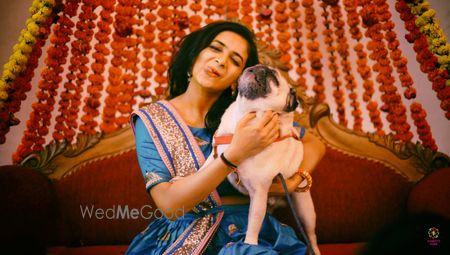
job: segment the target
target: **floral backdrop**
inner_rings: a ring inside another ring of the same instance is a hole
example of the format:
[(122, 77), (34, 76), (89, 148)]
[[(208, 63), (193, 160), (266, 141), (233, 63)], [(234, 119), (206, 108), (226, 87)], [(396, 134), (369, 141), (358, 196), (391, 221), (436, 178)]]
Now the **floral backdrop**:
[[(433, 150), (438, 149), (429, 125), (424, 107), (416, 98), (416, 86), (427, 86), (435, 92), (435, 99), (439, 101), (441, 114), (450, 120), (450, 47), (428, 2), (421, 0), (398, 0), (394, 2), (403, 24), (394, 24), (388, 0), (195, 0), (34, 0), (29, 10), (31, 14), (8, 62), (4, 67), (0, 82), (0, 143), (4, 143), (9, 129), (21, 121), (27, 122), (21, 142), (13, 156), (13, 161), (17, 163), (33, 151), (43, 150), (51, 133), (52, 140), (73, 142), (78, 134), (111, 133), (127, 125), (130, 113), (142, 104), (163, 98), (167, 85), (166, 73), (176, 43), (186, 34), (216, 20), (238, 19), (254, 31), (258, 40), (264, 41), (281, 52), (281, 59), (289, 68), (289, 73), (301, 87), (317, 100), (335, 106), (336, 122), (353, 130), (363, 130), (363, 121), (371, 123), (371, 130), (381, 135), (391, 132), (398, 142), (411, 141), (414, 133), (423, 145)], [(415, 52), (421, 70), (428, 78), (430, 84), (415, 84), (408, 70), (408, 61), (400, 48), (398, 36), (404, 36)], [(37, 99), (28, 118), (19, 120), (15, 115), (20, 109), (22, 102), (30, 90), (36, 93)], [(394, 29), (396, 25), (406, 27), (407, 35), (397, 35)], [(36, 70), (40, 59), (45, 65), (43, 69)], [(34, 75), (40, 76), (36, 84), (32, 83)], [(332, 90), (331, 97), (326, 95), (326, 89)]]

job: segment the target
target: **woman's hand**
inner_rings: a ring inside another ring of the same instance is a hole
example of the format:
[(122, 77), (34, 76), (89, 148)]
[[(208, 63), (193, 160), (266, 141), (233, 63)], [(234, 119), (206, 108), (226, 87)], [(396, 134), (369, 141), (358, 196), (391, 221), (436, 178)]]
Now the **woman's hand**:
[(225, 152), (225, 157), (233, 163), (237, 165), (248, 157), (255, 155), (272, 143), (279, 137), (279, 123), (278, 114), (271, 111), (266, 111), (260, 119), (255, 121), (256, 113), (247, 113), (238, 123), (231, 144)]
[[(276, 196), (284, 196), (285, 194), (284, 188), (280, 179), (278, 175), (274, 178), (274, 180), (269, 190), (269, 195)], [(285, 179), (286, 185), (289, 193), (291, 193), (295, 191), (295, 190), (300, 184), (303, 180), (303, 179), (300, 175), (296, 173), (292, 177)]]

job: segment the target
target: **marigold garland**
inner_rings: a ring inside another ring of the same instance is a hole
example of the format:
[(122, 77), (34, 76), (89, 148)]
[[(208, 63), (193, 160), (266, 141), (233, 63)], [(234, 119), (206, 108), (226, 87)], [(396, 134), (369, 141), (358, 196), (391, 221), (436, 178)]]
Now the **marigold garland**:
[(140, 37), (136, 35), (135, 27), (140, 25), (142, 23), (142, 19), (138, 19), (137, 16), (139, 11), (138, 8), (141, 0), (119, 0), (119, 3), (123, 3), (123, 10), (116, 8), (117, 15), (122, 15), (123, 21), (127, 23), (127, 29), (131, 30), (129, 33), (121, 35), (124, 40), (125, 46), (122, 50), (121, 54), (122, 58), (122, 75), (120, 81), (119, 90), (117, 94), (117, 99), (115, 123), (118, 128), (120, 128), (129, 123), (129, 116), (132, 112), (135, 101), (134, 97), (137, 86), (136, 82), (138, 70), (137, 64), (139, 61), (138, 57), (140, 50), (139, 46), (140, 42)]
[[(313, 89), (319, 102), (325, 101), (322, 71), (321, 53), (317, 39), (313, 0), (301, 0), (304, 8), (304, 21), (300, 18), (299, 1), (247, 0), (207, 0), (203, 1), (169, 0), (158, 1), (124, 0), (111, 1), (107, 0), (84, 0), (76, 31), (72, 37), (70, 20), (77, 12), (79, 0), (66, 0), (63, 12), (53, 31), (45, 62), (47, 66), (42, 72), (42, 79), (39, 83), (38, 102), (34, 104), (22, 142), (14, 156), (15, 163), (21, 161), (28, 153), (42, 149), (48, 132), (57, 89), (62, 80), (61, 76), (69, 48), (72, 50), (65, 91), (61, 93), (60, 112), (55, 127), (54, 140), (73, 140), (77, 126), (82, 87), (86, 81), (88, 97), (84, 98), (82, 124), (79, 128), (82, 133), (95, 134), (104, 80), (108, 77), (107, 95), (102, 115), (101, 131), (107, 134), (127, 124), (137, 94), (145, 101), (150, 96), (154, 101), (163, 97), (167, 86), (167, 67), (172, 56), (173, 44), (183, 36), (188, 28), (193, 31), (199, 28), (203, 22), (208, 23), (220, 19), (237, 18), (241, 13), (241, 20), (251, 28), (255, 16), (256, 37), (269, 43), (279, 42), (278, 47), (283, 54), (281, 60), (290, 66), (290, 49), (294, 51), (295, 68), (300, 86), (306, 89), (304, 47), (308, 48), (308, 58), (311, 65), (310, 73), (315, 82)], [(373, 67), (382, 93), (383, 110), (387, 111), (387, 119), (396, 139), (407, 141), (411, 139), (405, 108), (394, 84), (393, 67), (397, 70), (406, 99), (414, 98), (415, 94), (411, 78), (406, 67), (408, 61), (402, 56), (385, 0), (370, 1), (360, 0), (361, 14), (369, 41), (370, 58), (376, 63)], [(427, 74), (446, 114), (450, 120), (450, 87), (448, 70), (450, 48), (440, 34), (434, 13), (425, 1), (409, 1), (409, 7), (404, 0), (398, 0), (408, 8), (402, 7), (401, 17), (410, 28), (407, 40), (413, 42), (421, 69)], [(360, 130), (362, 119), (355, 91), (356, 87), (349, 60), (348, 44), (344, 35), (344, 23), (340, 16), (339, 1), (328, 0), (321, 4), (323, 8), (332, 8), (335, 29), (331, 30), (325, 16), (325, 42), (328, 47), (330, 68), (336, 90), (333, 94), (344, 117), (339, 116), (339, 122), (345, 126), (344, 90), (338, 78), (345, 79), (355, 118), (354, 129)], [(38, 58), (34, 55), (44, 43), (39, 37), (31, 37), (24, 33), (23, 38), (27, 43), (18, 44), (22, 53), (13, 56), (17, 64), (8, 65), (3, 74), (11, 83), (0, 82), (0, 105), (4, 104), (2, 90), (8, 97), (7, 109), (18, 109), (27, 89)], [(383, 128), (377, 103), (372, 98), (374, 91), (370, 68), (359, 28), (359, 19), (356, 1), (344, 0), (350, 35), (356, 40), (357, 70), (363, 81), (364, 92), (363, 99), (367, 104), (370, 118), (379, 134), (383, 134)], [(426, 119), (426, 113), (420, 104), (415, 102), (409, 107), (420, 139), (425, 146), (436, 151), (437, 147)], [(103, 6), (95, 35), (95, 51), (92, 55), (93, 62), (87, 65), (94, 25), (94, 8), (99, 4)], [(111, 67), (105, 76), (104, 69), (112, 52)], [(0, 109), (2, 119), (14, 120), (12, 116)], [(303, 23), (306, 28), (306, 44), (304, 45), (301, 30)], [(114, 28), (113, 41), (108, 42), (112, 24)], [(36, 26), (29, 23), (28, 31), (36, 31)], [(138, 74), (143, 78), (136, 92)], [(339, 74), (338, 57), (344, 74)], [(187, 5), (194, 15), (188, 16), (186, 11)], [(43, 23), (44, 18), (32, 15)], [(53, 1), (35, 0), (34, 3)], [(36, 22), (40, 30), (44, 26)], [(21, 77), (13, 76), (18, 71)], [(205, 21), (199, 13), (204, 13)], [(157, 82), (151, 85), (152, 78)], [(4, 126), (1, 122), (0, 133)], [(333, 31), (337, 39), (333, 40)]]
[(71, 35), (74, 24), (71, 20), (71, 17), (75, 16), (77, 11), (79, 2), (75, 0), (66, 2), (63, 7), (64, 12), (59, 18), (57, 23), (53, 29), (53, 33), (50, 38), (51, 45), (47, 51), (47, 56), (45, 60), (46, 67), (41, 72), (41, 79), (38, 84), (39, 90), (36, 94), (38, 101), (32, 104), (32, 111), (26, 125), (27, 127), (22, 138), (21, 142), (13, 156), (14, 162), (19, 162), (27, 155), (33, 151), (39, 151), (43, 150), (45, 142), (45, 137), (49, 131), (51, 116), (54, 106), (57, 93), (57, 89), (62, 80), (61, 73), (64, 71), (62, 66), (66, 61), (69, 49), (66, 45), (70, 40), (69, 35)]
[(345, 22), (341, 20), (342, 13), (341, 12), (340, 6), (336, 4), (337, 5), (331, 6), (332, 17), (335, 30), (334, 30), (337, 40), (338, 44), (337, 51), (341, 58), (341, 65), (344, 72), (345, 73), (344, 78), (346, 81), (346, 88), (349, 90), (350, 106), (353, 107), (352, 114), (354, 118), (354, 122), (353, 127), (354, 130), (362, 130), (362, 113), (359, 107), (358, 96), (355, 90), (357, 85), (355, 81), (350, 63), (349, 56), (350, 54), (348, 50), (349, 46), (346, 38), (344, 28)]
[(274, 39), (273, 34), (273, 28), (271, 27), (272, 19), (272, 15), (273, 13), (271, 9), (272, 1), (273, 0), (256, 0), (256, 6), (255, 10), (257, 14), (256, 16), (256, 20), (258, 21), (256, 25), (256, 32), (255, 34), (257, 39), (262, 40), (266, 42), (273, 47), (272, 43)]
[(155, 48), (157, 52), (155, 58), (156, 63), (154, 69), (156, 73), (155, 80), (157, 84), (155, 91), (157, 98), (163, 98), (166, 88), (167, 84), (167, 80), (166, 73), (168, 65), (172, 55), (172, 45), (174, 42), (167, 41), (170, 37), (170, 32), (173, 28), (172, 18), (173, 14), (172, 10), (168, 7), (172, 5), (172, 1), (168, 1), (165, 3), (160, 5), (160, 8), (157, 13), (161, 20), (156, 23), (157, 30), (159, 30), (158, 37), (159, 41), (157, 43)]
[(81, 118), (82, 124), (79, 129), (86, 134), (95, 134), (98, 124), (95, 118), (100, 115), (99, 108), (101, 104), (100, 100), (102, 93), (104, 80), (103, 74), (105, 70), (105, 65), (107, 61), (106, 56), (110, 55), (110, 51), (106, 46), (110, 40), (109, 36), (111, 32), (112, 17), (111, 15), (114, 9), (114, 1), (108, 1), (106, 0), (101, 2), (102, 9), (100, 12), (100, 20), (97, 24), (98, 31), (94, 36), (97, 42), (94, 46), (95, 51), (92, 55), (92, 57), (95, 61), (91, 65), (91, 69), (93, 73), (89, 75), (88, 79), (90, 83), (87, 88), (89, 96), (84, 99), (84, 106), (83, 108), (84, 114)]
[(195, 0), (194, 2), (189, 5), (190, 9), (194, 12), (194, 15), (191, 15), (189, 18), (189, 30), (192, 32), (200, 28), (201, 24), (202, 18), (198, 13), (202, 10), (201, 0)]
[(277, 23), (275, 27), (277, 31), (277, 38), (279, 43), (277, 48), (281, 51), (282, 55), (279, 60), (286, 65), (290, 70), (293, 66), (290, 64), (291, 58), (289, 51), (292, 47), (289, 41), (291, 38), (291, 34), (289, 31), (289, 15), (286, 10), (288, 5), (284, 2), (279, 2), (275, 4), (275, 20)]
[(327, 50), (329, 54), (329, 66), (330, 71), (333, 78), (332, 86), (334, 87), (333, 96), (336, 102), (336, 110), (338, 114), (338, 120), (339, 124), (345, 126), (347, 125), (347, 121), (345, 113), (345, 107), (344, 103), (345, 99), (342, 88), (341, 87), (342, 83), (340, 79), (339, 65), (336, 61), (336, 47), (332, 44), (334, 44), (333, 31), (331, 28), (331, 21), (329, 18), (330, 15), (328, 10), (328, 6), (325, 2), (321, 2), (320, 6), (321, 6), (323, 11), (322, 16), (324, 19), (323, 24), (324, 22), (325, 29), (323, 33), (325, 37), (324, 41), (327, 46)]
[(229, 1), (225, 1), (226, 9), (225, 8), (226, 12), (225, 11), (226, 17), (225, 15), (226, 20), (230, 20), (239, 18), (239, 12), (238, 14), (239, 4), (239, 0), (227, 0)]
[(317, 102), (325, 102), (325, 95), (324, 91), (325, 89), (323, 84), (324, 80), (322, 73), (322, 68), (323, 64), (321, 62), (322, 55), (319, 50), (319, 43), (315, 41), (317, 35), (315, 31), (316, 25), (316, 18), (314, 12), (313, 4), (313, 0), (302, 0), (302, 5), (305, 9), (305, 24), (308, 31), (307, 36), (308, 41), (307, 46), (308, 51), (309, 49), (308, 57), (311, 67), (310, 73), (314, 78), (315, 83), (313, 86), (313, 90), (316, 94)]
[(417, 132), (419, 136), (419, 138), (424, 146), (429, 148), (434, 151), (437, 151), (438, 148), (433, 137), (432, 136), (431, 129), (427, 121), (426, 122), (426, 117), (427, 115), (425, 110), (423, 109), (421, 104), (417, 102), (413, 102), (410, 107), (411, 115), (414, 121), (414, 123), (417, 128)]
[(415, 21), (416, 26), (420, 29), (421, 33), (427, 37), (429, 45), (429, 49), (432, 53), (437, 55), (438, 59), (439, 67), (441, 71), (450, 70), (450, 44), (447, 43), (446, 37), (438, 21), (435, 17), (436, 11), (430, 8), (428, 1), (417, 0), (413, 1), (407, 4), (411, 7), (411, 12), (416, 15), (419, 15)]
[(378, 7), (380, 6), (380, 1), (371, 2), (367, 0), (363, 0), (359, 3), (362, 7), (360, 15), (362, 16), (363, 27), (367, 28), (365, 34), (370, 40), (368, 44), (368, 48), (372, 53), (368, 56), (376, 62), (373, 68), (377, 74), (376, 81), (382, 85), (379, 88), (383, 94), (381, 98), (384, 104), (380, 109), (387, 112), (387, 120), (390, 124), (389, 126), (391, 130), (395, 132), (394, 136), (397, 140), (404, 141), (409, 141), (413, 136), (409, 129), (410, 127), (406, 120), (406, 109), (402, 103), (401, 98), (397, 93), (397, 89), (394, 85), (395, 80), (392, 74), (393, 69), (388, 58), (388, 51), (384, 42), (383, 41), (384, 37), (381, 31), (382, 25), (380, 22), (381, 18), (378, 13), (383, 13), (386, 11)]
[(141, 83), (141, 89), (135, 92), (138, 95), (145, 100), (144, 101), (148, 98), (153, 98), (150, 90), (151, 84), (150, 79), (153, 75), (153, 70), (154, 64), (152, 60), (154, 55), (155, 41), (155, 32), (156, 28), (153, 24), (157, 18), (153, 12), (158, 8), (156, 1), (148, 1), (146, 7), (149, 11), (144, 17), (146, 22), (144, 26), (143, 33), (143, 40), (142, 44), (143, 48), (143, 59), (141, 63), (142, 70), (140, 73), (143, 79)]
[(71, 44), (71, 54), (70, 64), (68, 68), (69, 71), (66, 76), (67, 81), (64, 85), (65, 90), (60, 94), (59, 108), (58, 110), (60, 114), (56, 117), (56, 123), (53, 138), (57, 141), (64, 139), (70, 142), (74, 139), (78, 125), (78, 114), (81, 103), (81, 98), (83, 90), (83, 86), (87, 77), (88, 70), (87, 65), (89, 61), (88, 54), (91, 49), (91, 42), (93, 35), (93, 29), (95, 25), (93, 21), (97, 16), (93, 11), (97, 6), (94, 0), (83, 0), (81, 4), (81, 12), (79, 15), (79, 20), (76, 24), (77, 31), (75, 31), (74, 36), (76, 38)]
[(253, 9), (251, 5), (252, 4), (252, 0), (242, 0), (241, 3), (240, 14), (242, 15), (241, 19), (243, 23), (244, 23), (249, 27), (253, 27), (253, 16), (250, 14), (253, 13)]
[(367, 54), (365, 50), (364, 46), (361, 41), (362, 37), (362, 34), (359, 28), (360, 23), (359, 16), (356, 10), (357, 6), (356, 2), (352, 0), (344, 0), (343, 2), (347, 16), (347, 23), (350, 27), (349, 31), (352, 38), (356, 40), (357, 42), (353, 49), (354, 49), (358, 58), (356, 62), (357, 66), (357, 70), (359, 74), (363, 81), (363, 86), (364, 90), (363, 95), (363, 101), (367, 103), (366, 108), (369, 112), (369, 117), (374, 126), (376, 133), (380, 135), (384, 135), (383, 127), (383, 123), (380, 116), (380, 112), (378, 109), (378, 103), (372, 99), (374, 91), (374, 85), (372, 79), (372, 71), (368, 64)]
[(307, 69), (303, 65), (306, 61), (304, 54), (302, 38), (302, 33), (301, 29), (302, 27), (302, 23), (300, 17), (300, 12), (299, 8), (300, 4), (295, 0), (294, 0), (288, 4), (291, 11), (288, 13), (293, 20), (290, 25), (293, 30), (292, 37), (296, 40), (293, 42), (295, 61), (296, 65), (295, 70), (298, 76), (297, 83), (303, 90), (307, 90), (307, 86), (305, 76)]
[[(445, 112), (446, 119), (450, 119), (450, 94), (447, 88), (450, 86), (448, 71), (449, 70), (441, 71), (436, 67), (439, 65), (437, 56), (430, 51), (428, 40), (416, 25), (416, 15), (412, 13), (410, 6), (403, 0), (398, 0), (395, 6), (396, 10), (400, 13), (400, 17), (405, 23), (405, 27), (410, 33), (405, 36), (408, 42), (415, 44), (413, 48), (416, 53), (416, 59), (420, 65), (421, 71), (428, 74), (428, 80), (432, 82), (432, 88), (436, 93), (438, 98), (441, 102), (440, 106)], [(415, 8), (417, 13), (419, 7), (424, 5), (419, 5)]]
[(26, 94), (31, 88), (30, 82), (34, 75), (34, 71), (38, 64), (38, 60), (42, 52), (41, 49), (47, 39), (49, 32), (49, 28), (54, 15), (53, 10), (56, 1), (50, 0), (34, 0), (29, 10), (31, 17), (26, 21), (27, 27), (22, 30), (17, 44), (13, 46), (13, 53), (10, 57), (8, 62), (3, 67), (3, 72), (0, 81), (0, 145), (6, 141), (6, 135), (9, 131), (10, 126), (16, 125), (21, 122), (13, 115), (21, 109), (20, 108), (21, 102), (26, 98)]

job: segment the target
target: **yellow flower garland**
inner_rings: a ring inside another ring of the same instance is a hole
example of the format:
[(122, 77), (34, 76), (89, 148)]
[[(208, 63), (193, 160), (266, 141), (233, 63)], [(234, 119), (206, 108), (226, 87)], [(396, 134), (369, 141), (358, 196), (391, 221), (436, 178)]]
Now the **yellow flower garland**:
[(450, 69), (450, 44), (447, 43), (447, 39), (438, 21), (435, 17), (436, 11), (430, 8), (430, 4), (426, 1), (418, 0), (408, 4), (411, 9), (412, 13), (418, 16), (415, 22), (416, 26), (419, 27), (421, 33), (426, 36), (429, 44), (429, 50), (434, 54), (438, 55), (438, 62), (440, 65), (440, 70), (446, 70)]
[(3, 73), (0, 80), (0, 106), (8, 99), (8, 92), (9, 86), (21, 72), (25, 70), (28, 58), (36, 41), (36, 37), (40, 36), (40, 26), (44, 24), (48, 17), (52, 12), (52, 10), (55, 5), (55, 0), (34, 0), (31, 7), (29, 9), (31, 16), (26, 22), (26, 28), (22, 30), (17, 44), (14, 45), (13, 49), (13, 53), (10, 57), (8, 62), (3, 67)]

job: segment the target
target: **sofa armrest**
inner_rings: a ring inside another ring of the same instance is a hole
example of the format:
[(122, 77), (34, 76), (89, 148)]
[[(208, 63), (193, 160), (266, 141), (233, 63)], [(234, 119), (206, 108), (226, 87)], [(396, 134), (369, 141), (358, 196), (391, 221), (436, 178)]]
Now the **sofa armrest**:
[(415, 185), (409, 194), (408, 203), (408, 211), (410, 214), (431, 213), (442, 216), (450, 220), (450, 181), (450, 168), (444, 168), (432, 172)]
[[(56, 213), (56, 200), (52, 185), (48, 179), (43, 175), (34, 170), (20, 166), (10, 165), (6, 166), (0, 166), (0, 195), (2, 207), (0, 211), (0, 224), (2, 227), (0, 238), (4, 243), (6, 251), (10, 248), (17, 252), (17, 249), (23, 249), (29, 244), (28, 249), (37, 250), (45, 249), (45, 247), (53, 238), (54, 221)], [(24, 240), (27, 240), (27, 245), (24, 245)]]

